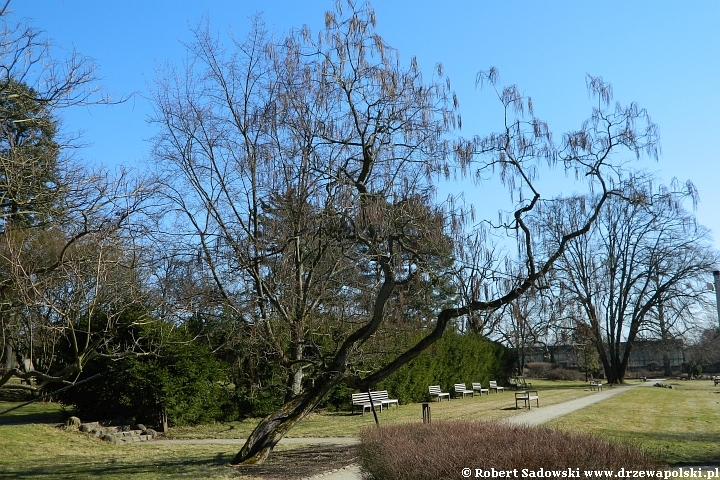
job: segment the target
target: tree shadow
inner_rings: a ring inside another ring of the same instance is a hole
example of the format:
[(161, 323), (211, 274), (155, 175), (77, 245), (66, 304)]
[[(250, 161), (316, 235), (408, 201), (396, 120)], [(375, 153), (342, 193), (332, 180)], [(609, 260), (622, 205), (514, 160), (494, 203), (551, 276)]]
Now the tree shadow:
[(52, 479), (57, 478), (79, 479), (92, 478), (103, 478), (108, 476), (127, 477), (144, 474), (153, 474), (160, 477), (173, 475), (199, 477), (203, 470), (210, 468), (217, 468), (228, 464), (228, 457), (218, 459), (217, 457), (212, 460), (183, 460), (163, 461), (151, 464), (130, 464), (118, 462), (114, 459), (108, 460), (106, 464), (92, 463), (81, 463), (73, 465), (47, 465), (35, 466), (29, 465), (20, 472), (0, 472), (0, 480), (18, 480), (42, 478)]
[[(43, 424), (55, 424), (62, 423), (69, 414), (58, 404), (31, 404), (0, 415), (0, 425)], [(9, 409), (17, 406), (20, 404), (0, 402), (0, 412), (4, 412)]]
[(340, 445), (318, 445), (274, 452), (264, 464), (233, 467), (228, 466), (233, 454), (218, 453), (213, 459), (172, 460), (138, 464), (121, 463), (113, 459), (101, 464), (88, 462), (74, 465), (53, 465), (29, 466), (17, 472), (0, 472), (0, 480), (21, 480), (67, 478), (103, 478), (108, 477), (131, 478), (135, 475), (151, 478), (193, 478), (214, 477), (218, 470), (228, 469), (227, 477), (237, 474), (268, 479), (285, 479), (289, 480), (305, 478), (348, 466), (357, 460), (356, 447)]

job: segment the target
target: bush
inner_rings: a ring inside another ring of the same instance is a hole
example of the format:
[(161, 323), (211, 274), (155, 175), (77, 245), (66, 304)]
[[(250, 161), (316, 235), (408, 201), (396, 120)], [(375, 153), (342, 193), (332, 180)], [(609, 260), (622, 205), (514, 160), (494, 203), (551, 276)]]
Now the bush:
[(462, 478), (461, 470), (466, 467), (487, 469), (510, 470), (517, 468), (567, 470), (600, 469), (617, 471), (621, 468), (636, 470), (659, 468), (660, 464), (643, 450), (626, 444), (614, 444), (596, 437), (551, 430), (545, 427), (513, 426), (492, 422), (439, 422), (431, 424), (398, 424), (366, 429), (361, 432), (361, 442), (358, 449), (361, 466), (375, 479), (416, 480), (447, 478)]
[(547, 378), (553, 364), (546, 362), (528, 362), (525, 370), (527, 375), (534, 378)]
[(440, 385), (443, 391), (449, 391), (455, 383), (464, 383), (481, 382), (486, 384), (490, 380), (497, 380), (502, 383), (509, 375), (515, 363), (510, 352), (502, 345), (475, 334), (462, 334), (454, 332), (446, 332), (443, 337), (412, 361), (402, 367), (387, 379), (377, 385), (377, 390), (388, 390), (393, 398), (397, 398), (403, 403), (427, 401), (429, 385)]
[(559, 367), (550, 370), (547, 374), (546, 378), (549, 380), (582, 380), (585, 378), (583, 373), (576, 370), (572, 370)]
[(560, 364), (544, 362), (531, 362), (527, 364), (526, 372), (528, 376), (535, 378), (542, 378), (550, 380), (583, 380), (585, 377), (583, 373), (577, 370), (574, 370), (563, 368)]
[[(136, 356), (130, 353), (118, 359), (100, 357), (86, 367), (78, 380), (82, 380), (102, 372), (106, 372), (100, 378), (60, 393), (58, 397), (63, 403), (73, 405), (80, 418), (98, 420), (130, 420), (149, 425), (157, 425), (161, 408), (165, 407), (170, 425), (185, 425), (237, 418), (238, 414), (232, 391), (228, 386), (223, 364), (214, 358), (210, 351), (181, 330), (166, 326), (165, 343), (157, 349), (154, 355)], [(136, 337), (147, 338), (157, 335), (162, 324), (146, 325), (141, 333), (135, 332)]]

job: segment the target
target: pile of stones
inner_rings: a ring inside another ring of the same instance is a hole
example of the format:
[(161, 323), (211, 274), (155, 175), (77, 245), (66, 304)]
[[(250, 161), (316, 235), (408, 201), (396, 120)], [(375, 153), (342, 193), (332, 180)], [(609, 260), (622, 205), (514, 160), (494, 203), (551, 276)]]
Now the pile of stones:
[(71, 417), (66, 422), (65, 427), (71, 429), (77, 429), (81, 432), (87, 433), (106, 441), (115, 444), (120, 444), (147, 441), (154, 439), (158, 434), (155, 430), (147, 428), (143, 424), (128, 425), (111, 425), (112, 422), (90, 422), (82, 423), (78, 417)]
[(657, 387), (673, 389), (674, 388), (672, 385), (668, 385), (661, 383), (655, 383), (653, 386)]

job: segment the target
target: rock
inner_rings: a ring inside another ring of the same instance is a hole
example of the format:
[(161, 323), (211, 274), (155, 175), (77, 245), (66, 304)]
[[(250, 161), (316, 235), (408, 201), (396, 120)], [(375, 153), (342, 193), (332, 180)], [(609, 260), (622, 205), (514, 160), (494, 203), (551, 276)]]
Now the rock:
[(147, 430), (146, 426), (142, 424), (137, 424), (134, 429), (139, 430), (143, 430), (141, 431)]
[(82, 423), (79, 428), (81, 432), (89, 433), (94, 431), (96, 429), (100, 428), (98, 422), (88, 422), (86, 423)]
[(65, 425), (68, 428), (75, 429), (79, 429), (80, 426), (82, 422), (81, 421), (78, 417), (72, 416), (66, 420)]

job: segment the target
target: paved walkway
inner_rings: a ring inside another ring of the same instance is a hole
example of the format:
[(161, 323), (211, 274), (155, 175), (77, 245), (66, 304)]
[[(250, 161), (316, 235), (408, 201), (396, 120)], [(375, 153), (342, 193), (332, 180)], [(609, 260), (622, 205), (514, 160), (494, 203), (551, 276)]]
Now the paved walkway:
[[(356, 437), (298, 437), (290, 438), (285, 437), (278, 442), (281, 445), (354, 445), (360, 442)], [(178, 445), (201, 444), (241, 445), (245, 443), (246, 439), (167, 439), (165, 440), (154, 440), (149, 444), (154, 445)], [(139, 442), (131, 445), (143, 445)]]
[(536, 408), (515, 416), (506, 418), (500, 421), (506, 423), (518, 425), (524, 424), (529, 425), (539, 425), (547, 422), (551, 420), (588, 406), (638, 386), (649, 386), (663, 380), (654, 380), (634, 385), (618, 386), (609, 387), (605, 385), (603, 390), (596, 392), (584, 397), (544, 407)]

